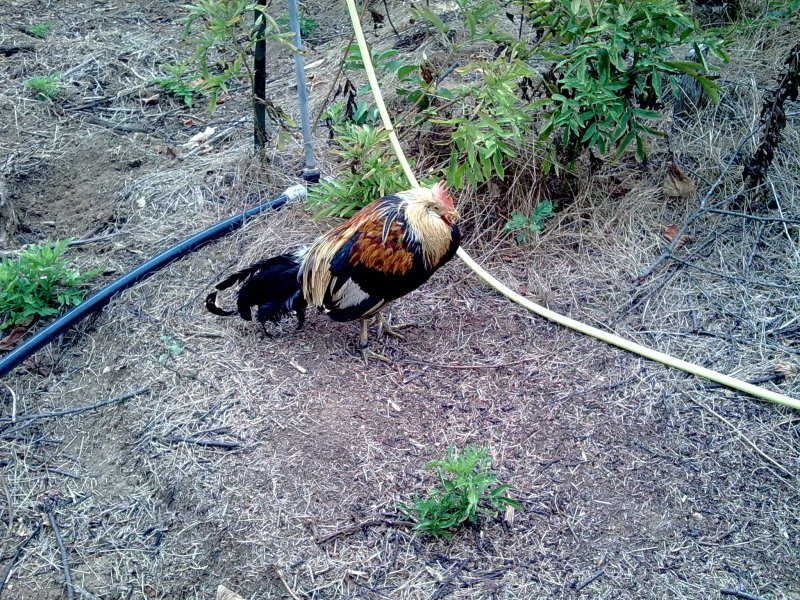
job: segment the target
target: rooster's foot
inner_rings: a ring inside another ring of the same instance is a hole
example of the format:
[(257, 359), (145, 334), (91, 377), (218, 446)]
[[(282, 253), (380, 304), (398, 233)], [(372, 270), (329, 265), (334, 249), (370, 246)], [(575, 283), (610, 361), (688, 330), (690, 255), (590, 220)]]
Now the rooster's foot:
[(406, 339), (404, 335), (399, 332), (400, 329), (403, 329), (411, 326), (411, 324), (403, 324), (391, 325), (385, 317), (380, 312), (377, 317), (378, 321), (378, 327), (377, 334), (378, 336), (385, 335), (397, 338), (402, 340)]
[(370, 349), (368, 345), (359, 345), (360, 349), (365, 365), (369, 365), (369, 360), (372, 359), (378, 360), (389, 363), (392, 361), (389, 358)]

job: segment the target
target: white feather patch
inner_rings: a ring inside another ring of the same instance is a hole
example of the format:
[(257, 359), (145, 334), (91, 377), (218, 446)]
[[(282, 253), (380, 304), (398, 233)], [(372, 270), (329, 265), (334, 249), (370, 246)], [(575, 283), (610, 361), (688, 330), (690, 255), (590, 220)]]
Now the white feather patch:
[(348, 308), (359, 304), (370, 297), (367, 293), (360, 288), (353, 280), (348, 279), (339, 290), (333, 300), (334, 303), (337, 308), (342, 309)]

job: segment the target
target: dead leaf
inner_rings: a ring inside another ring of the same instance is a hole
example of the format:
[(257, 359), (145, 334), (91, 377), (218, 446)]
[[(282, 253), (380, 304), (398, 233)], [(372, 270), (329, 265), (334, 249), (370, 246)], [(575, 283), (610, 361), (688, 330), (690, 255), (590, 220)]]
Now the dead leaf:
[(289, 364), (302, 374), (307, 374), (308, 370), (294, 361), (289, 361)]
[(213, 136), (216, 131), (215, 127), (207, 127), (204, 131), (197, 134), (193, 136), (183, 144), (184, 147), (188, 147), (190, 148), (195, 146), (204, 144), (206, 142)]
[(189, 118), (187, 118), (182, 121), (182, 125), (185, 127), (190, 127), (196, 125), (196, 123), (193, 119)]
[(435, 77), (435, 69), (432, 63), (428, 61), (424, 61), (419, 65), (420, 73), (424, 81), (428, 84), (432, 83)]
[(774, 364), (773, 371), (778, 374), (782, 374), (787, 377), (791, 377), (797, 375), (799, 369), (797, 364), (787, 361), (781, 362)]
[(670, 167), (663, 183), (662, 189), (665, 195), (669, 197), (688, 197), (695, 193), (696, 189), (696, 185), (683, 171), (677, 164), (673, 162)]
[(140, 101), (144, 104), (150, 104), (155, 103), (160, 97), (160, 93), (156, 93), (152, 95), (145, 98), (141, 98)]
[[(671, 242), (676, 238), (679, 233), (680, 229), (677, 225), (674, 224), (667, 226), (663, 229), (663, 234), (666, 239)], [(675, 250), (676, 249), (680, 248), (688, 242), (692, 240), (692, 236), (684, 235), (679, 240), (675, 246)]]
[(309, 70), (313, 69), (322, 65), (326, 60), (327, 59), (323, 58), (316, 61), (306, 64), (304, 67), (305, 70)]
[(499, 200), (501, 197), (501, 191), (498, 185), (494, 181), (490, 181), (488, 188), (488, 193), (489, 197), (493, 200)]
[(245, 600), (243, 597), (222, 585), (218, 585), (216, 596), (216, 600)]
[(28, 327), (24, 326), (20, 326), (15, 328), (5, 337), (0, 342), (0, 351), (12, 350), (16, 347), (18, 340), (28, 331)]
[(222, 104), (230, 100), (232, 98), (231, 97), (228, 93), (224, 92), (218, 95), (216, 101), (217, 104)]
[(512, 505), (507, 505), (505, 509), (503, 518), (506, 523), (509, 527), (513, 527), (514, 522), (515, 518), (515, 509)]

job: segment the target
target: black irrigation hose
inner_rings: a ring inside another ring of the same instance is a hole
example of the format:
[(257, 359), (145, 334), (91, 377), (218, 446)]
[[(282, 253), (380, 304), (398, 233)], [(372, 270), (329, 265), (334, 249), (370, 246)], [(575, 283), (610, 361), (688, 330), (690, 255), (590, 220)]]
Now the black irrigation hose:
[(277, 198), (229, 218), (179, 243), (136, 268), (107, 286), (62, 316), (0, 360), (0, 379), (22, 362), (54, 339), (89, 315), (105, 306), (118, 294), (144, 280), (176, 260), (192, 252), (200, 247), (241, 227), (248, 219), (265, 211), (279, 209), (288, 201), (305, 194), (305, 188), (301, 185), (289, 189)]

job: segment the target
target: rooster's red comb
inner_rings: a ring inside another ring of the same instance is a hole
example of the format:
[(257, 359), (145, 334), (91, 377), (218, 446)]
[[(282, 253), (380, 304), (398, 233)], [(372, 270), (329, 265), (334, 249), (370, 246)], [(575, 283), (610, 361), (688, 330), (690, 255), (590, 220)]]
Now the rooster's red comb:
[(434, 199), (442, 204), (446, 209), (454, 209), (454, 201), (450, 195), (445, 183), (439, 180), (431, 189), (432, 193)]

